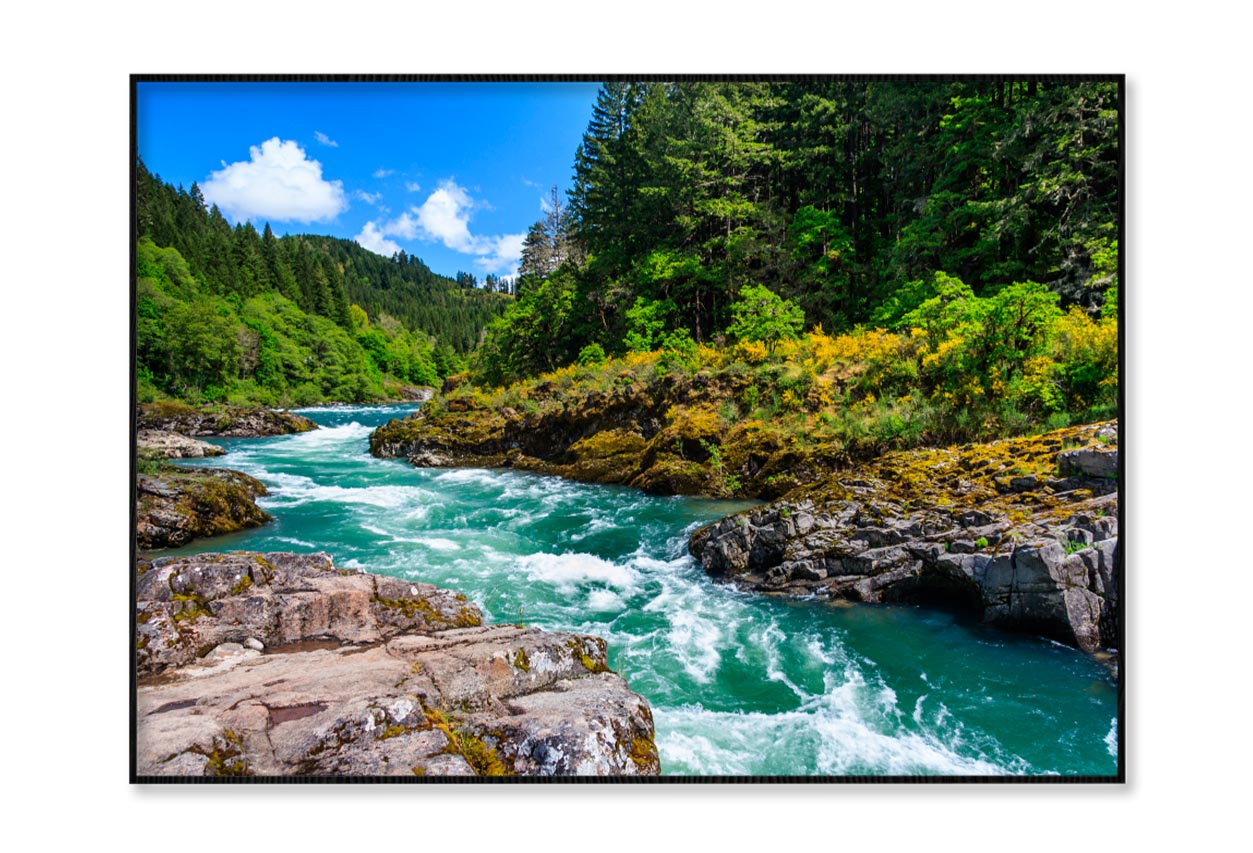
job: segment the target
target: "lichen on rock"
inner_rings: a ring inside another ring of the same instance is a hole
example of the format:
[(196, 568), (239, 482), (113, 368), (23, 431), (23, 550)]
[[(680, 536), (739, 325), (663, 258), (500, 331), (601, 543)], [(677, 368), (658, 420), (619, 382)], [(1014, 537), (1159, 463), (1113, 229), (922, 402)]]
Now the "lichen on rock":
[(218, 535), (260, 525), (270, 520), (271, 516), (255, 504), (257, 498), (266, 494), (265, 486), (253, 477), (233, 470), (213, 468), (180, 468), (166, 464), (145, 467), (136, 479), (137, 543), (141, 551), (182, 546), (196, 538)]
[[(151, 560), (137, 577), (136, 664), (138, 675), (137, 763), (140, 776), (261, 775), (399, 776), (484, 775), (655, 775), (658, 771), (651, 710), (608, 666), (603, 639), (509, 625), (483, 626), (481, 611), (460, 594), (421, 583), (337, 569), (326, 554), (238, 553)], [(195, 619), (178, 619), (191, 601), (197, 614)]]
[(748, 588), (779, 594), (814, 595), (868, 602), (941, 603), (963, 609), (1000, 628), (1043, 634), (1089, 652), (1116, 646), (1118, 635), (1119, 565), (1117, 481), (1107, 475), (1118, 466), (1107, 459), (1117, 453), (1113, 423), (1068, 428), (1043, 435), (956, 447), (894, 452), (694, 532), (689, 550), (712, 576)]
[(151, 430), (193, 436), (258, 437), (302, 432), (317, 429), (316, 423), (306, 417), (286, 411), (261, 407), (209, 406), (199, 408), (175, 401), (139, 404), (136, 421), (138, 430), (142, 432)]

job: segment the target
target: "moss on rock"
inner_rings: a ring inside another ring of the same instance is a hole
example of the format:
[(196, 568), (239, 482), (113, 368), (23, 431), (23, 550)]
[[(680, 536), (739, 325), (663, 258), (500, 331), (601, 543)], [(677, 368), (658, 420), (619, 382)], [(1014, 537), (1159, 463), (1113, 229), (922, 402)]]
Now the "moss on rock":
[(266, 488), (256, 479), (236, 471), (208, 468), (180, 468), (164, 464), (158, 471), (137, 476), (137, 541), (140, 549), (147, 550), (184, 545), (196, 538), (218, 535), (260, 525), (271, 520), (271, 516), (256, 505), (256, 498), (266, 494)]

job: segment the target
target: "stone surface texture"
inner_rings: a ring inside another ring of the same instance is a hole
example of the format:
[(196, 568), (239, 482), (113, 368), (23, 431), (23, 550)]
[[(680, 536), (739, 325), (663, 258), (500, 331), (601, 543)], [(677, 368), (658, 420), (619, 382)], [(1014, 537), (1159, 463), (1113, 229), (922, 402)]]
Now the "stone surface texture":
[(266, 494), (266, 488), (255, 478), (237, 471), (214, 468), (180, 468), (166, 465), (152, 472), (138, 474), (136, 482), (136, 528), (137, 544), (140, 550), (151, 550), (184, 545), (199, 537), (218, 535), (260, 525), (270, 520), (271, 516), (256, 505), (256, 498)]
[(137, 762), (140, 776), (262, 775), (493, 776), (503, 775), (602, 776), (654, 775), (660, 771), (649, 704), (608, 668), (604, 640), (513, 625), (483, 626), (480, 610), (459, 594), (421, 583), (336, 568), (327, 555), (233, 553), (139, 562), (137, 584), (136, 664), (138, 675)]
[(229, 406), (200, 409), (179, 403), (140, 404), (137, 414), (137, 431), (153, 430), (178, 433), (187, 436), (260, 437), (302, 432), (316, 429), (317, 425), (310, 419), (290, 412), (265, 408), (254, 408)]
[(1087, 651), (1114, 648), (1118, 643), (1119, 563), (1116, 424), (1100, 424), (1028, 438), (950, 448), (892, 453), (817, 485), (796, 490), (779, 500), (729, 517), (694, 533), (689, 548), (711, 576), (751, 589), (781, 595), (834, 597), (858, 601), (945, 604), (972, 612), (985, 622), (1008, 629), (1045, 635)]
[(140, 457), (167, 459), (180, 458), (197, 458), (214, 457), (224, 455), (227, 451), (219, 446), (176, 433), (157, 430), (139, 430), (136, 439), (136, 449)]

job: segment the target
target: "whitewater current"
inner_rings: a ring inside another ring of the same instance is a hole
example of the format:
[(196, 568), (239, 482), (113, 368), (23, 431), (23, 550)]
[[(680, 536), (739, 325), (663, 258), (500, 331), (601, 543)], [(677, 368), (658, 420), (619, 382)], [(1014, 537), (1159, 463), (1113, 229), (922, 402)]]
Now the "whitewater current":
[(181, 464), (231, 467), (261, 479), (269, 491), (259, 502), (276, 520), (258, 529), (197, 542), (175, 553), (237, 549), (329, 552), (339, 565), (429, 582), (463, 592), (480, 606), (489, 622), (522, 622), (544, 628), (595, 634), (608, 640), (610, 666), (651, 703), (663, 773), (711, 775), (961, 775), (1010, 774), (1113, 775), (1117, 770), (1117, 690), (1107, 671), (1085, 654), (1042, 639), (1004, 634), (941, 611), (776, 599), (714, 583), (686, 552), (690, 532), (749, 504), (648, 494), (503, 470), (414, 468), (402, 460), (377, 460), (367, 450), (373, 427), (414, 410), (410, 407), (330, 407), (300, 411), (322, 425), (317, 431), (275, 438), (214, 440), (229, 450), (225, 457)]

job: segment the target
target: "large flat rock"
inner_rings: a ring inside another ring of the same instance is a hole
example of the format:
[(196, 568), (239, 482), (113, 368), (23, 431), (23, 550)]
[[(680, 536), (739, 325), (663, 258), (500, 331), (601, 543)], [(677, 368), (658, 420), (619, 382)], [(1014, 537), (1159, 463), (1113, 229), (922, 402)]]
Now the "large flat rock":
[(257, 554), (209, 554), (142, 565), (138, 583), (137, 667), (138, 673), (137, 763), (140, 776), (290, 775), (654, 775), (659, 771), (650, 707), (608, 667), (603, 639), (515, 625), (483, 626), (478, 608), (457, 593), (393, 578), (337, 569), (327, 555)]

